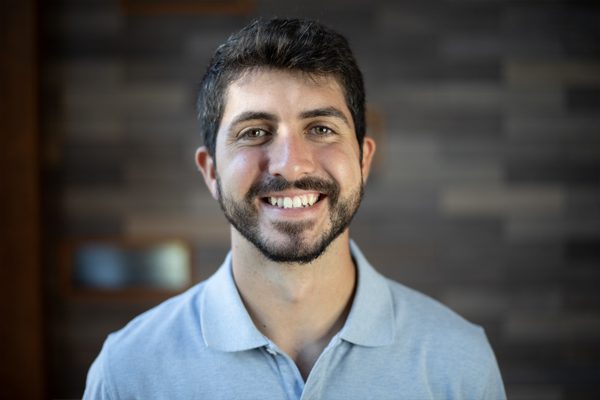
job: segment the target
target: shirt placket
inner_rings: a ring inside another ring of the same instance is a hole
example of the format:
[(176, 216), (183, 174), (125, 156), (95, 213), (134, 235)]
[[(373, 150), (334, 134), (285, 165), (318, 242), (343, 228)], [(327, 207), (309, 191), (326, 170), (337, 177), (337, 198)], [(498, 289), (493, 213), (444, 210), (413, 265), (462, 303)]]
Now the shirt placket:
[(304, 388), (304, 381), (295, 363), (284, 353), (279, 350), (273, 343), (270, 343), (264, 348), (273, 362), (275, 363), (281, 383), (286, 393), (289, 400), (298, 400), (301, 398)]
[(333, 359), (335, 359), (334, 354), (342, 343), (338, 333), (329, 343), (318, 358), (312, 369), (304, 388), (301, 398), (301, 400), (316, 400), (321, 399), (323, 394), (322, 385), (324, 381), (328, 379), (327, 377), (331, 375), (334, 362)]

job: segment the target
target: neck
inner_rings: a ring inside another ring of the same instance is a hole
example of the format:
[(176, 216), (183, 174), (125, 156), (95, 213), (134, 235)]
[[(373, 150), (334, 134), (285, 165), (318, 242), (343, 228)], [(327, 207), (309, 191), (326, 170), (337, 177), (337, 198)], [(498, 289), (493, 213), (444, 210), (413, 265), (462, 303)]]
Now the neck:
[(319, 355), (331, 339), (343, 325), (349, 311), (356, 281), (356, 272), (349, 249), (349, 235), (347, 230), (335, 240), (319, 258), (308, 264), (284, 264), (273, 262), (267, 259), (251, 244), (236, 231), (232, 229), (232, 259), (234, 279), (243, 300), (257, 328), (295, 361), (305, 379)]

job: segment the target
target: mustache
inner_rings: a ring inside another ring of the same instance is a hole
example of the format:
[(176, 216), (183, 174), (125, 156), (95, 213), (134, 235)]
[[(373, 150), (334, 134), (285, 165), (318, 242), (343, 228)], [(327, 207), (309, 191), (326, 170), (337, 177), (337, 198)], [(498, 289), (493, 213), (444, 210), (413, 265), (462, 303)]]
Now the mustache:
[(327, 195), (333, 203), (338, 198), (340, 190), (339, 186), (335, 181), (331, 181), (315, 177), (307, 177), (291, 182), (280, 176), (270, 176), (265, 179), (258, 181), (251, 185), (247, 193), (246, 198), (250, 200), (256, 197), (265, 197), (268, 193), (282, 191), (295, 188), (297, 189), (309, 191), (316, 191)]

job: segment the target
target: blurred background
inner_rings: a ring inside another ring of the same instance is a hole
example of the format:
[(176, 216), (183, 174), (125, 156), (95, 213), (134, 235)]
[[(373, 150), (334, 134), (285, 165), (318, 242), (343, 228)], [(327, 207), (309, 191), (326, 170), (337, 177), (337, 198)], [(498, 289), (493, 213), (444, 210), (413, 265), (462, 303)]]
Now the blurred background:
[(194, 102), (196, 87), (214, 50), (231, 33), (258, 16), (304, 16), (318, 19), (346, 35), (362, 68), (367, 88), (370, 130), (379, 143), (376, 163), (362, 207), (352, 226), (352, 235), (371, 261), (382, 273), (438, 299), (485, 329), (494, 347), (510, 399), (596, 399), (600, 397), (600, 11), (597, 1), (357, 0), (122, 0), (3, 1), (1, 21), (2, 156), (0, 197), (2, 218), (0, 355), (2, 398), (79, 398), (83, 393), (86, 373), (107, 334), (162, 300), (213, 274), (229, 249), (228, 226), (194, 166), (194, 151), (201, 143), (195, 120)]

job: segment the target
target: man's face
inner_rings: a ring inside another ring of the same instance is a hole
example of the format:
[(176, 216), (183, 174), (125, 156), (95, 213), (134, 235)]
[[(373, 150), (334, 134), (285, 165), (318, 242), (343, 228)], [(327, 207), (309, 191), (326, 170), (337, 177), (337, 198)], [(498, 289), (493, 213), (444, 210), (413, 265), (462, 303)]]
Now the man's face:
[(307, 263), (320, 256), (333, 240), (345, 231), (358, 208), (362, 196), (363, 178), (368, 172), (372, 151), (368, 151), (368, 161), (361, 167), (358, 144), (351, 115), (346, 105), (342, 90), (334, 78), (315, 78), (302, 74), (268, 69), (249, 72), (231, 84), (227, 91), (225, 108), (217, 137), (216, 150), (215, 195), (229, 221), (239, 233), (255, 246), (268, 258), (274, 261)]

